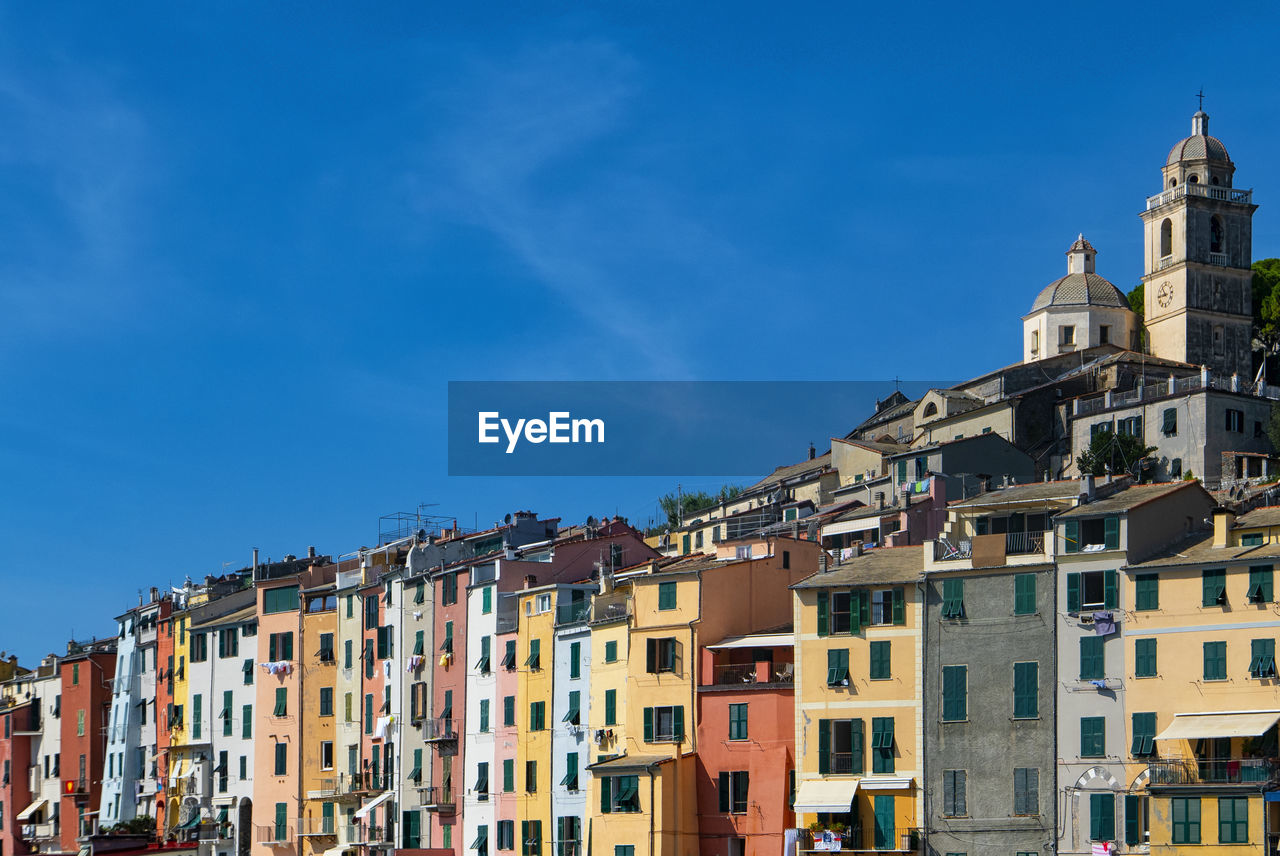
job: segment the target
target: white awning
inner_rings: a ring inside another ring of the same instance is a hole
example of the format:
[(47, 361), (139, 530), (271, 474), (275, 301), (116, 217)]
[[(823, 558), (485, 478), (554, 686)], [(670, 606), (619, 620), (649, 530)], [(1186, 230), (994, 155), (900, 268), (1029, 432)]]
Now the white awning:
[(763, 648), (784, 646), (789, 647), (794, 646), (794, 636), (790, 633), (776, 633), (772, 634), (760, 634), (727, 638), (718, 643), (705, 646), (708, 650), (715, 650), (759, 647)]
[(356, 811), (354, 817), (362, 819), (368, 815), (370, 811), (393, 796), (394, 792), (390, 791), (386, 791)]
[(822, 537), (879, 529), (881, 517), (896, 513), (897, 509), (891, 507), (885, 510), (885, 515), (868, 516), (846, 521), (833, 523), (823, 527), (821, 531)]
[(1262, 735), (1280, 720), (1280, 711), (1246, 711), (1248, 712), (1176, 714), (1171, 724), (1156, 736), (1156, 740), (1238, 737), (1254, 737)]
[(860, 788), (865, 791), (880, 790), (896, 790), (909, 788), (912, 782), (912, 778), (893, 778), (884, 777), (880, 778), (865, 778), (860, 780)]
[(25, 821), (44, 808), (48, 804), (48, 800), (43, 798), (39, 798), (17, 815), (17, 821)]
[(346, 844), (327, 849), (320, 856), (340, 856), (350, 850), (354, 849), (356, 845)]
[(859, 779), (814, 779), (800, 782), (794, 804), (794, 811), (799, 812), (822, 812), (841, 813), (848, 812), (859, 785)]

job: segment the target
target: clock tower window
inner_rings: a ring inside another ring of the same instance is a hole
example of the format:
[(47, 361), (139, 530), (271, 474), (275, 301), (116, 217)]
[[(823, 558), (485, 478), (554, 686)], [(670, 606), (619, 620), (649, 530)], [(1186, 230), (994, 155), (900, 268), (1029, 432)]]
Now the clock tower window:
[(1224, 232), (1221, 219), (1216, 215), (1212, 215), (1210, 223), (1210, 253), (1224, 253)]
[(1170, 219), (1166, 218), (1162, 223), (1160, 229), (1160, 257), (1163, 258), (1172, 255), (1172, 223)]

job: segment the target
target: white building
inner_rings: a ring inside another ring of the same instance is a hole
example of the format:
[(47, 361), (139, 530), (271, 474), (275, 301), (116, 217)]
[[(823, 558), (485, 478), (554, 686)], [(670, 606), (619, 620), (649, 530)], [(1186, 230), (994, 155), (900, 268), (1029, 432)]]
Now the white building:
[(561, 585), (556, 598), (557, 606), (553, 639), (553, 691), (551, 724), (552, 736), (551, 806), (557, 852), (563, 856), (581, 856), (586, 828), (588, 781), (588, 766), (593, 760), (590, 755), (593, 745), (589, 738), (591, 635), (589, 625), (591, 597), (596, 585)]
[(1136, 348), (1137, 315), (1130, 308), (1127, 297), (1116, 286), (1095, 273), (1096, 250), (1081, 234), (1067, 251), (1068, 273), (1044, 288), (1034, 301), (1030, 311), (1024, 318), (1024, 364), (1064, 354), (1108, 344), (1128, 349)]
[(28, 722), (27, 727), (14, 726), (15, 736), (25, 733), (30, 739), (30, 767), (27, 772), (33, 802), (17, 814), (16, 819), (21, 826), (21, 835), (34, 853), (57, 853), (61, 851), (59, 810), (61, 785), (60, 772), (61, 729), (60, 725), (61, 691), (60, 658), (51, 654), (44, 658), (36, 670), (15, 680), (15, 697), (22, 701), (31, 699), (34, 720)]

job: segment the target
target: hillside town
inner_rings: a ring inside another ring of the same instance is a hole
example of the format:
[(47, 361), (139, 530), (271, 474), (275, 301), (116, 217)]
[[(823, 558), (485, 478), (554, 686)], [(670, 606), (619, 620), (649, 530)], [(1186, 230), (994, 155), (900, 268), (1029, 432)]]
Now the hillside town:
[(914, 398), (894, 389), (825, 448), (780, 450), (774, 472), (646, 533), (619, 517), (573, 521), (515, 508), (493, 527), (464, 529), (452, 518), (409, 513), (386, 518), (379, 544), (265, 559), (247, 547), (245, 567), (103, 604), (104, 636), (78, 640), (32, 664), (0, 659), (0, 856), (172, 853), (200, 856), (786, 856), (816, 852), (946, 854), (1273, 854), (1280, 848), (1280, 686), (1274, 658), (1280, 619), (1273, 569), (1280, 560), (1280, 469), (1270, 430), (1280, 387), (1268, 383), (1253, 317), (1252, 191), (1236, 187), (1234, 163), (1199, 111), (1188, 136), (1172, 146), (1141, 212), (1145, 251), (1140, 305), (1104, 277), (1106, 248), (1067, 234), (1065, 275), (1028, 296), (1017, 362)]

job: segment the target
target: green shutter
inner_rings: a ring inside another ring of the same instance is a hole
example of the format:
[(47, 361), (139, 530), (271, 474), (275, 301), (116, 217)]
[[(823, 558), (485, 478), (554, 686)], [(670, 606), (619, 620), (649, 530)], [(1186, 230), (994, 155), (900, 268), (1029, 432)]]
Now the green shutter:
[(1015, 596), (1014, 615), (1020, 615), (1034, 614), (1036, 610), (1036, 576), (1032, 574), (1019, 574), (1014, 577), (1015, 587)]
[(1141, 800), (1138, 795), (1126, 794), (1124, 798), (1125, 814), (1125, 828), (1124, 843), (1131, 846), (1140, 843)]
[(1118, 608), (1118, 572), (1115, 570), (1104, 571), (1104, 609), (1114, 610)]
[(853, 631), (855, 634), (860, 632), (862, 627), (867, 627), (870, 623), (870, 591), (862, 590), (853, 593), (853, 600), (857, 607), (857, 626)]
[(1104, 649), (1105, 637), (1096, 636), (1082, 636), (1079, 641), (1080, 653), (1080, 680), (1100, 680), (1105, 678), (1105, 668)]
[(1067, 611), (1070, 613), (1077, 613), (1081, 611), (1082, 602), (1081, 597), (1081, 577), (1079, 573), (1069, 573), (1067, 576)]
[(1014, 664), (1014, 718), (1034, 718), (1038, 716), (1038, 662), (1022, 662)]
[(943, 721), (964, 721), (967, 717), (967, 666), (961, 665), (954, 666), (944, 666), (942, 670), (943, 684)]
[(830, 774), (831, 728), (831, 721), (827, 719), (818, 719), (818, 750), (819, 754), (818, 765), (818, 773), (823, 774)]
[(605, 692), (605, 725), (615, 725), (617, 721), (616, 712), (616, 689), (610, 689)]
[(1157, 640), (1153, 638), (1144, 638), (1135, 640), (1135, 677), (1154, 677), (1157, 673)]
[(673, 714), (673, 727), (674, 735), (678, 742), (683, 742), (684, 734), (684, 708), (683, 705), (674, 707)]
[(1119, 548), (1119, 518), (1115, 516), (1109, 516), (1104, 519), (1104, 543), (1105, 549), (1112, 550)]
[(644, 742), (653, 742), (654, 736), (654, 714), (652, 706), (643, 708), (643, 738)]
[(829, 634), (829, 595), (826, 591), (817, 592), (817, 636), (824, 637)]
[(905, 589), (901, 587), (893, 588), (892, 601), (892, 623), (895, 625), (905, 625)]
[(1074, 519), (1065, 521), (1064, 526), (1064, 538), (1063, 553), (1078, 553), (1080, 548), (1079, 539), (1079, 521)]
[(1202, 571), (1202, 606), (1215, 606), (1225, 603), (1225, 569), (1213, 569)]
[(1156, 714), (1152, 711), (1142, 713), (1133, 713), (1131, 720), (1133, 733), (1131, 747), (1131, 754), (1136, 757), (1145, 757), (1154, 753), (1154, 742), (1156, 727)]
[(1094, 841), (1109, 841), (1115, 838), (1115, 798), (1111, 791), (1090, 794), (1090, 838)]
[(1159, 578), (1158, 572), (1135, 575), (1135, 609), (1141, 611), (1149, 611), (1159, 609), (1159, 596), (1158, 592)]
[(851, 726), (852, 764), (852, 772), (860, 774), (865, 770), (864, 753), (865, 745), (864, 722), (860, 719), (854, 719), (849, 722)]

